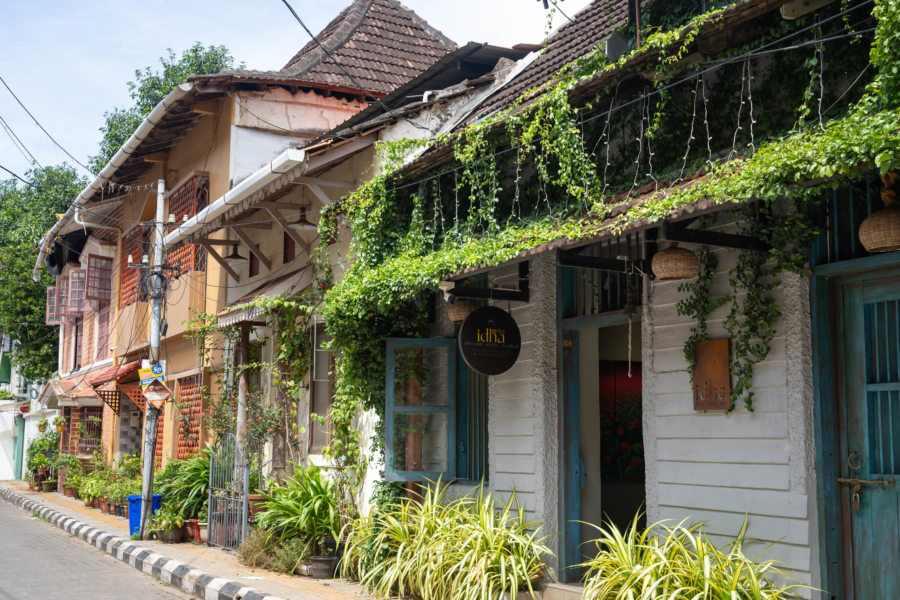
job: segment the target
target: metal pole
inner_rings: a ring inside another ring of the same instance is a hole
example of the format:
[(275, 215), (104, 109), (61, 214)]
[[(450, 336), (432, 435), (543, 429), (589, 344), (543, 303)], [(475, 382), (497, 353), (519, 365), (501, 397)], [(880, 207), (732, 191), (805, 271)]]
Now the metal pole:
[[(163, 292), (162, 280), (163, 276), (163, 247), (165, 199), (165, 179), (158, 180), (154, 249), (154, 262), (152, 274), (152, 295), (150, 343), (150, 366), (158, 365), (160, 360), (160, 335)], [(142, 507), (140, 525), (140, 538), (145, 540), (145, 533), (152, 511), (153, 476), (158, 418), (160, 412), (147, 400), (146, 407), (144, 450), (142, 469)]]

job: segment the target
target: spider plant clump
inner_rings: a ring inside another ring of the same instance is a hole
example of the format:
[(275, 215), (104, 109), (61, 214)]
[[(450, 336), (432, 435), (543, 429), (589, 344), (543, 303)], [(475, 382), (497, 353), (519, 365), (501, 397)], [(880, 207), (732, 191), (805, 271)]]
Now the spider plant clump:
[(350, 525), (341, 566), (343, 576), (358, 579), (366, 590), (377, 598), (412, 596), (421, 600), (470, 600), (499, 597), (505, 592), (514, 600), (519, 593), (533, 594), (533, 584), (547, 574), (544, 557), (551, 553), (538, 535), (539, 522), (526, 520), (524, 510), (518, 506), (515, 495), (503, 504), (479, 487), (471, 493), (455, 499), (447, 499), (446, 490), (439, 482), (427, 487), (420, 499), (405, 499), (384, 510), (375, 509), (369, 516), (360, 518)]
[(699, 524), (687, 527), (682, 524), (672, 527), (657, 523), (639, 532), (636, 518), (623, 534), (613, 523), (599, 528), (600, 536), (595, 542), (599, 551), (596, 557), (579, 566), (586, 568), (582, 600), (662, 600), (679, 599), (702, 600), (790, 600), (803, 598), (799, 591), (808, 587), (798, 584), (783, 584), (791, 577), (774, 566), (774, 561), (746, 557), (742, 548), (747, 527), (746, 519), (737, 538), (720, 549), (701, 531)]

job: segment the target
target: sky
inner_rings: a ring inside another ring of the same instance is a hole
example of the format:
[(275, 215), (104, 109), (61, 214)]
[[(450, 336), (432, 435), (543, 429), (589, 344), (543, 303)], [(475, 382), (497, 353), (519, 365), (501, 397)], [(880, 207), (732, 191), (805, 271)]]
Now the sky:
[[(82, 163), (96, 153), (105, 111), (131, 105), (126, 83), (134, 78), (134, 70), (148, 66), (159, 68), (158, 60), (170, 47), (178, 54), (196, 42), (225, 45), (237, 60), (254, 69), (279, 69), (310, 39), (280, 0), (51, 0), (36, 2), (18, 0), (4, 3), (4, 15), (0, 23), (0, 76), (55, 140)], [(548, 14), (541, 0), (401, 0), (408, 7), (460, 45), (472, 41), (508, 46), (518, 43), (539, 43), (546, 35)], [(35, 123), (0, 84), (0, 116), (40, 165), (74, 164)], [(319, 32), (351, 0), (288, 0), (313, 32)], [(31, 161), (17, 149), (7, 132), (0, 125), (0, 165), (23, 176)], [(591, 0), (561, 0), (558, 7), (572, 18)], [(556, 12), (553, 28), (561, 26), (567, 19)], [(0, 179), (9, 176), (0, 170)]]

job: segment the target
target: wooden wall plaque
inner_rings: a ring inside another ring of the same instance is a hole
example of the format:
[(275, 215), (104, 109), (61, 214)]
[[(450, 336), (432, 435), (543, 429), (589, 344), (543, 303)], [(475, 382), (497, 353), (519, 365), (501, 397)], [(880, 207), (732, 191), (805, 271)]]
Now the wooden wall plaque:
[(728, 410), (731, 406), (730, 338), (723, 338), (704, 341), (695, 343), (694, 349), (695, 355), (695, 367), (693, 371), (693, 410)]

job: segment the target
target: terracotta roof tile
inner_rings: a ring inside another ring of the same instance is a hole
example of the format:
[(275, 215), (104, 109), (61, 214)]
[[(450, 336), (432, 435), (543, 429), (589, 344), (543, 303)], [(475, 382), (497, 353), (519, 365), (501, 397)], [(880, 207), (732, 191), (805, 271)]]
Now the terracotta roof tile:
[(529, 65), (508, 84), (487, 100), (482, 105), (473, 115), (473, 120), (477, 120), (508, 106), (523, 92), (549, 81), (566, 64), (588, 52), (611, 35), (616, 29), (627, 24), (629, 0), (594, 0), (591, 4), (574, 17), (574, 23), (566, 24), (548, 40), (543, 54)]
[[(380, 97), (419, 74), (444, 55), (457, 49), (457, 45), (410, 10), (395, 0), (355, 0), (316, 36), (321, 45), (312, 39), (279, 71), (264, 71), (246, 70), (226, 71), (200, 78), (213, 79), (225, 77), (238, 79), (287, 80), (319, 86), (346, 89), (356, 89), (355, 79), (366, 93)], [(347, 76), (345, 70), (351, 74), (353, 79)]]

